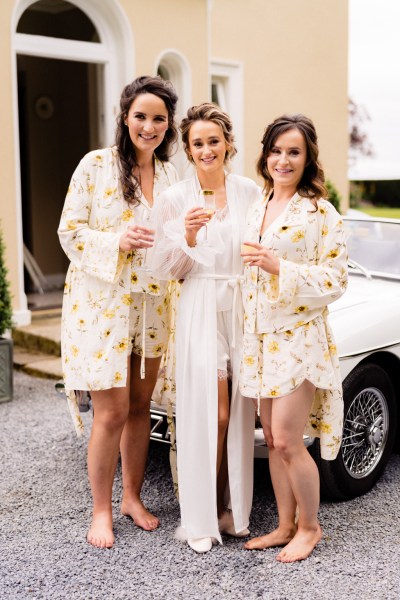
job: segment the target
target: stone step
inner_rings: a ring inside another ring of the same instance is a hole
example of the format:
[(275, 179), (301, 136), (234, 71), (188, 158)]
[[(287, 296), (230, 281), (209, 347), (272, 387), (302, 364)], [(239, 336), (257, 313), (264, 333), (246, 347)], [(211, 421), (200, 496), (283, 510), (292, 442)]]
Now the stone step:
[(60, 327), (61, 321), (59, 314), (49, 317), (47, 314), (41, 317), (35, 316), (30, 325), (18, 327), (13, 330), (12, 335), (15, 344), (27, 350), (31, 350), (41, 352), (53, 356), (61, 356), (61, 331)]
[(57, 380), (62, 379), (62, 369), (61, 358), (33, 350), (29, 350), (14, 344), (13, 353), (13, 358), (14, 368), (25, 372), (33, 376)]
[(38, 311), (32, 312), (32, 322), (30, 325), (18, 327), (13, 330), (12, 335), (14, 342), (14, 367), (35, 376), (56, 379), (62, 378), (61, 355), (61, 347), (60, 343), (61, 337), (61, 320), (60, 309), (54, 310)]

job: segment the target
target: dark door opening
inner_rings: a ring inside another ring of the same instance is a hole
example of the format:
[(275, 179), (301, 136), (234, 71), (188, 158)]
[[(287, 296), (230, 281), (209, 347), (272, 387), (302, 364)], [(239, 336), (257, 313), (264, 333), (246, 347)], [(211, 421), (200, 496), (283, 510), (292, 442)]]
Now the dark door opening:
[(98, 66), (87, 63), (19, 55), (18, 60), (18, 85), (22, 208), (23, 231), (25, 250), (25, 290), (28, 296), (28, 305), (31, 310), (61, 304), (63, 284), (69, 261), (59, 245), (57, 230), (65, 197), (72, 174), (82, 156), (91, 149), (97, 147), (99, 126), (97, 87)]

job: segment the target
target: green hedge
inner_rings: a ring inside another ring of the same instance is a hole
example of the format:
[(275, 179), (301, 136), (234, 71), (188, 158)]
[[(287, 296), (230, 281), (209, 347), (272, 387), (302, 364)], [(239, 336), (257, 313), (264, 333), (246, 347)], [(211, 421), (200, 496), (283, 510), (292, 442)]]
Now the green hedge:
[(350, 197), (352, 206), (357, 206), (361, 200), (368, 201), (377, 206), (400, 207), (400, 180), (379, 180), (377, 181), (352, 181), (350, 184)]
[(12, 310), (11, 297), (9, 289), (9, 283), (7, 278), (8, 272), (5, 264), (4, 251), (4, 247), (1, 230), (0, 231), (0, 336), (3, 336), (6, 331), (12, 327)]

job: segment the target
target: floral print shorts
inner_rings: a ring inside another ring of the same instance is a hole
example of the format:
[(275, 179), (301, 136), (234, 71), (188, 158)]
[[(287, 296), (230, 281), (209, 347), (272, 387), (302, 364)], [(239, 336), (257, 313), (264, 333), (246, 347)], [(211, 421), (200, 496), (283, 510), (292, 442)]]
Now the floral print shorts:
[(143, 356), (143, 350), (145, 358), (156, 358), (161, 356), (165, 352), (167, 345), (169, 333), (169, 322), (168, 318), (169, 312), (168, 308), (169, 300), (168, 296), (156, 296), (140, 293), (131, 293), (131, 301), (129, 319), (129, 354), (133, 353), (139, 356)]

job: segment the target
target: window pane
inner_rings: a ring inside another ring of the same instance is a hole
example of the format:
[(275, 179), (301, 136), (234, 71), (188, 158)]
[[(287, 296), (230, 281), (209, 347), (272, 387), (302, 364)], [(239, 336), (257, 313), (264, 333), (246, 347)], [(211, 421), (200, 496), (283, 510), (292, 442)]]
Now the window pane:
[(228, 110), (226, 94), (226, 82), (225, 78), (219, 77), (212, 77), (211, 92), (212, 101), (217, 104), (224, 111)]
[(212, 83), (211, 88), (211, 92), (212, 102), (219, 105), (218, 90), (218, 86), (216, 83)]
[(166, 66), (162, 64), (161, 64), (158, 66), (157, 73), (162, 79), (166, 80), (166, 81), (171, 79), (169, 72)]

